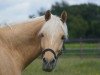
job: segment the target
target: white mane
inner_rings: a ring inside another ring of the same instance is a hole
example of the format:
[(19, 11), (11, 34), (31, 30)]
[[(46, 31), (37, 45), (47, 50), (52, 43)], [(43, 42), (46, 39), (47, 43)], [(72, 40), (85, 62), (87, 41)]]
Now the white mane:
[[(45, 26), (44, 24), (40, 32), (41, 34), (45, 29), (45, 31), (49, 31), (49, 29), (51, 34), (55, 32), (55, 30), (56, 30), (60, 31), (58, 30), (62, 28), (62, 30), (63, 30), (66, 37), (67, 39), (68, 37), (68, 31), (66, 23), (62, 23), (62, 22), (59, 17), (56, 16), (51, 14), (51, 16), (50, 20), (45, 23)], [(51, 32), (51, 30), (52, 30), (52, 31)]]

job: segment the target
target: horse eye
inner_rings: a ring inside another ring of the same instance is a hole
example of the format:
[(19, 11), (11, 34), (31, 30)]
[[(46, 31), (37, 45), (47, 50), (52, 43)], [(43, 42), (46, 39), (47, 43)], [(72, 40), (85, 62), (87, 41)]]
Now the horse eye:
[(42, 32), (40, 36), (43, 37), (44, 37), (44, 34)]
[(61, 38), (63, 41), (65, 38), (64, 34)]

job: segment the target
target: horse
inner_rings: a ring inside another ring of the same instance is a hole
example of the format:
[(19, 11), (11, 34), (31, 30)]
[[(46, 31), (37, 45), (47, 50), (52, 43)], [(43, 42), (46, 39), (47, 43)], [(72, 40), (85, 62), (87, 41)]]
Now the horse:
[(35, 18), (30, 21), (26, 21), (26, 22), (19, 23), (9, 26), (1, 28), (0, 29), (0, 75), (21, 75), (22, 71), (34, 60), (40, 55), (42, 55), (42, 67), (43, 71), (50, 72), (55, 68), (57, 61), (58, 58), (61, 51), (61, 50), (63, 43), (64, 38), (68, 38), (68, 32), (66, 23), (67, 17), (67, 13), (64, 11), (62, 12), (61, 17), (60, 17), (53, 15), (49, 10), (47, 11), (46, 11), (45, 15)]

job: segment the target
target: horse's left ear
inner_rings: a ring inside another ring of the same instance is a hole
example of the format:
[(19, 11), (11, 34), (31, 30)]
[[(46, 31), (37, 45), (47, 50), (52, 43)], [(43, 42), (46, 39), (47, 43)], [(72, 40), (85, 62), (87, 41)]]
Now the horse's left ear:
[(51, 18), (51, 14), (50, 10), (47, 10), (45, 14), (45, 20), (47, 21)]
[(66, 22), (67, 18), (67, 12), (65, 11), (64, 10), (61, 14), (61, 20), (64, 24)]

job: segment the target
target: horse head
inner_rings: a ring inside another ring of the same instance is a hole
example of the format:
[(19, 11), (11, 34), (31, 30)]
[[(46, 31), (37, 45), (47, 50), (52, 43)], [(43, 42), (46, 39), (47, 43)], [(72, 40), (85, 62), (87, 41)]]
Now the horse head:
[(46, 12), (44, 18), (45, 16), (45, 21), (46, 21), (42, 28), (41, 29), (39, 33), (39, 35), (41, 39), (42, 56), (43, 62), (43, 70), (49, 72), (53, 70), (55, 68), (57, 60), (61, 52), (61, 47), (62, 49), (63, 42), (65, 38), (68, 38), (68, 34), (66, 22), (67, 17), (67, 13), (64, 11), (62, 12), (61, 17), (58, 17), (54, 15), (52, 15), (50, 11), (48, 11)]

